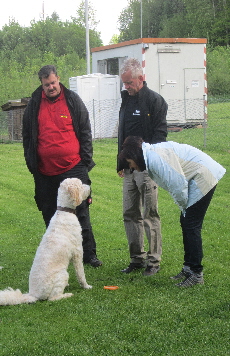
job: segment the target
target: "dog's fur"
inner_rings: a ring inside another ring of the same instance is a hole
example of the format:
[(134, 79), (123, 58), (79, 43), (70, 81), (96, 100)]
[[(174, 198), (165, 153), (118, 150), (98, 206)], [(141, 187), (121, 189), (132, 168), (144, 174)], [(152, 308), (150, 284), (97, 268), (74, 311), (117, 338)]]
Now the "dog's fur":
[[(14, 305), (24, 303), (32, 303), (38, 300), (58, 300), (64, 298), (71, 297), (73, 293), (64, 293), (64, 289), (68, 284), (69, 275), (67, 271), (70, 261), (72, 261), (76, 272), (77, 278), (82, 288), (88, 289), (92, 288), (86, 281), (83, 264), (83, 255), (81, 227), (75, 214), (70, 212), (57, 210), (52, 218), (48, 227), (37, 250), (29, 276), (29, 293), (23, 295), (19, 289), (15, 290), (9, 288), (0, 292), (0, 305)], [(57, 206), (64, 208), (74, 209), (84, 200), (90, 195), (90, 186), (82, 184), (78, 178), (68, 178), (61, 183), (58, 191)]]

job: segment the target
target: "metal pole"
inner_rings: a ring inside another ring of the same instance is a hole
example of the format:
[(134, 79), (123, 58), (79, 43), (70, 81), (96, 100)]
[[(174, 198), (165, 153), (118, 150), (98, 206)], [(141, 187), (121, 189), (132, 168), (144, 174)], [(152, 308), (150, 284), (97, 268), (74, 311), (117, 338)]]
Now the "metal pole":
[(86, 32), (86, 53), (87, 69), (87, 74), (90, 74), (90, 54), (89, 37), (89, 33), (88, 16), (88, 0), (85, 0), (85, 16)]
[(96, 125), (95, 110), (95, 99), (93, 99), (93, 116), (94, 128), (93, 132), (94, 130), (94, 135), (93, 139), (95, 139), (96, 129)]
[(206, 129), (207, 125), (206, 120), (206, 96), (204, 93), (203, 98), (204, 114), (203, 131), (204, 129), (204, 148), (206, 148)]
[(141, 6), (141, 39), (142, 37), (142, 19), (143, 15), (142, 10), (142, 0), (140, 0)]

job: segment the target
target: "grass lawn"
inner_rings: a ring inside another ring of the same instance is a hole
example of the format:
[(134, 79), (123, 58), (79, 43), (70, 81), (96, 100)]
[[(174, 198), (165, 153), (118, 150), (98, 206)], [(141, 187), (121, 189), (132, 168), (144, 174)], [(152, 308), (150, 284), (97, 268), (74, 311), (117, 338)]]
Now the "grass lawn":
[[(69, 269), (70, 277), (68, 290), (74, 293), (74, 297), (54, 302), (38, 302), (34, 304), (0, 307), (0, 325), (1, 331), (0, 356), (116, 356), (150, 356), (154, 355), (185, 356), (222, 356), (230, 355), (229, 346), (230, 337), (229, 264), (230, 170), (230, 151), (229, 142), (230, 116), (218, 120), (220, 113), (217, 104), (211, 104), (210, 109), (210, 122), (207, 132), (207, 146), (204, 150), (225, 167), (228, 171), (218, 185), (203, 225), (204, 265), (204, 285), (186, 289), (178, 289), (169, 277), (181, 270), (183, 259), (182, 239), (179, 223), (179, 210), (167, 192), (159, 189), (159, 209), (162, 223), (163, 251), (161, 270), (157, 275), (144, 278), (139, 270), (127, 276), (119, 271), (129, 264), (128, 248), (122, 220), (122, 180), (116, 175), (116, 160), (117, 146), (116, 139), (98, 140), (94, 142), (94, 158), (97, 164), (90, 174), (92, 180), (93, 200), (91, 207), (91, 218), (97, 245), (98, 256), (103, 262), (103, 266), (97, 269), (85, 265), (86, 278), (89, 284), (93, 285), (93, 290), (82, 290), (76, 280), (72, 266)], [(0, 290), (7, 287), (18, 288), (23, 292), (28, 292), (28, 277), (36, 249), (45, 230), (43, 220), (35, 205), (33, 198), (33, 180), (25, 165), (21, 144), (0, 144), (0, 152), (1, 174), (0, 179), (0, 239), (1, 243), (0, 264), (3, 268), (0, 272)], [(202, 129), (190, 129), (170, 134), (168, 139), (191, 144), (202, 149)], [(114, 291), (104, 290), (104, 285), (116, 285), (121, 288)]]

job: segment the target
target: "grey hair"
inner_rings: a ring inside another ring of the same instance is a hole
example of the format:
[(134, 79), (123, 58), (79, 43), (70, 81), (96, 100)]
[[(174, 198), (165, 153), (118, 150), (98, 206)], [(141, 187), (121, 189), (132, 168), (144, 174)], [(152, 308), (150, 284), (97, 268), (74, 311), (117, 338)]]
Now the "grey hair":
[(120, 70), (120, 75), (122, 75), (126, 72), (130, 70), (133, 78), (137, 78), (138, 76), (143, 75), (143, 69), (139, 61), (135, 58), (127, 58), (123, 63)]
[(57, 77), (57, 71), (55, 66), (51, 65), (48, 65), (44, 66), (40, 69), (38, 73), (38, 76), (41, 82), (43, 78), (47, 78), (51, 75), (49, 74), (55, 74)]

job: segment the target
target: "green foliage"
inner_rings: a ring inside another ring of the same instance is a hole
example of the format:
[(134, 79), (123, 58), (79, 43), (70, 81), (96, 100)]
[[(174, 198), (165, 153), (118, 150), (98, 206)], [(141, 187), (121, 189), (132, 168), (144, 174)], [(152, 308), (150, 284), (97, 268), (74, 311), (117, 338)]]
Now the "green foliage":
[(81, 75), (86, 72), (86, 64), (85, 59), (79, 58), (76, 53), (64, 55), (60, 57), (55, 56), (52, 52), (45, 52), (43, 58), (27, 59), (25, 66), (20, 65), (16, 60), (8, 60), (8, 67), (6, 67), (6, 62), (0, 63), (0, 70), (1, 82), (4, 89), (0, 93), (0, 105), (5, 104), (8, 100), (19, 99), (26, 97), (30, 97), (32, 92), (40, 85), (37, 74), (38, 70), (43, 66), (51, 63), (56, 66), (61, 79), (61, 82), (68, 87), (69, 85), (69, 78), (73, 76)]
[(214, 18), (215, 20), (212, 27), (212, 33), (213, 45), (229, 46), (230, 42), (230, 6), (229, 1), (223, 0), (218, 0), (214, 3), (215, 5), (213, 6), (214, 12)]
[[(186, 37), (200, 37), (208, 38), (210, 44), (214, 45), (229, 46), (230, 18), (230, 1), (212, 0), (142, 0), (142, 23), (143, 37), (164, 37), (168, 38), (175, 37), (181, 38)], [(141, 10), (139, 0), (129, 0), (129, 4), (122, 12), (119, 18), (120, 30), (119, 41), (131, 40), (136, 38), (140, 38)]]
[(114, 34), (111, 39), (109, 43), (110, 44), (115, 44), (119, 43), (119, 35), (115, 34)]
[[(119, 38), (119, 42), (120, 42), (132, 39), (139, 38), (140, 36), (140, 34), (136, 36), (135, 37), (136, 32), (134, 33), (132, 33), (132, 28), (131, 28), (134, 16), (133, 12), (130, 6), (126, 8), (125, 8), (120, 15), (119, 20), (120, 25), (119, 27), (120, 33)], [(134, 28), (139, 27), (136, 25), (134, 25)], [(139, 28), (140, 30), (140, 25)]]
[[(201, 150), (208, 150), (209, 154), (213, 155), (213, 153), (221, 155), (222, 152), (230, 153), (230, 145), (228, 128), (230, 127), (230, 101), (223, 98), (215, 98), (211, 98), (208, 108), (207, 113), (208, 113), (207, 126), (206, 128), (200, 128), (186, 129), (179, 132), (171, 132), (168, 136), (168, 140), (176, 141), (180, 143), (184, 143), (192, 145), (196, 147)], [(230, 158), (226, 155), (226, 160)]]
[[(62, 83), (68, 86), (69, 77), (86, 74), (86, 59), (84, 13), (84, 2), (82, 1), (76, 14), (70, 21), (61, 22), (58, 14), (54, 13), (43, 21), (31, 21), (30, 27), (22, 27), (16, 22), (12, 20), (0, 30), (0, 72), (2, 88), (0, 92), (0, 105), (4, 104), (9, 100), (18, 99), (24, 97), (29, 97), (34, 90), (39, 84), (36, 72), (45, 64), (56, 64)], [(230, 91), (229, 86), (230, 77), (229, 46), (224, 47), (229, 43), (230, 19), (230, 11), (229, 2), (217, 0), (163, 0), (142, 0), (143, 14), (143, 37), (207, 37), (209, 41), (207, 56), (208, 87), (210, 95), (228, 95)], [(140, 0), (130, 0), (128, 5), (121, 13), (119, 18), (120, 28), (120, 35), (113, 36), (110, 43), (139, 38), (141, 33)], [(90, 47), (98, 47), (102, 45), (100, 34), (96, 30), (95, 11), (89, 2)]]
[[(3, 27), (2, 31), (0, 31), (1, 55), (2, 60), (6, 59), (14, 59), (23, 65), (28, 57), (31, 58), (43, 57), (46, 52), (52, 52), (56, 57), (72, 53), (77, 53), (80, 59), (85, 57), (85, 36), (86, 38), (85, 28), (74, 21), (70, 22), (62, 22), (58, 19), (48, 18), (44, 21), (32, 22), (31, 27), (25, 28), (20, 27), (19, 23), (11, 22), (10, 24)], [(98, 33), (94, 30), (90, 30), (89, 33), (91, 47), (96, 47), (102, 44)]]
[[(229, 39), (230, 27), (230, 7), (229, 2), (224, 1), (198, 0), (147, 0), (149, 1), (142, 0), (142, 37), (184, 38), (189, 37), (207, 38), (209, 43), (207, 51), (207, 66), (208, 88), (210, 95), (228, 95), (230, 91), (229, 83), (230, 81)], [(119, 18), (120, 29), (119, 41), (126, 41), (140, 37), (141, 29), (141, 25), (140, 0), (130, 0), (128, 6), (123, 9)]]
[(228, 48), (218, 46), (214, 48), (209, 48), (207, 52), (207, 69), (208, 77), (207, 75), (208, 83), (208, 90), (211, 95), (217, 95), (230, 94), (230, 88), (229, 84), (230, 80), (230, 47), (226, 47)]
[[(80, 5), (77, 11), (77, 17), (72, 17), (72, 20), (78, 24), (79, 25), (83, 27), (85, 26), (85, 1), (81, 1)], [(91, 1), (89, 1), (88, 4), (88, 24), (90, 29), (96, 31), (96, 30), (98, 23), (96, 20), (95, 15), (95, 11), (94, 9)]]
[[(183, 259), (182, 240), (179, 222), (179, 211), (167, 192), (159, 189), (159, 209), (162, 223), (163, 243), (163, 253), (160, 273), (151, 277), (143, 277), (139, 270), (127, 276), (119, 271), (129, 264), (129, 255), (122, 218), (122, 179), (117, 176), (116, 169), (117, 139), (98, 140), (94, 141), (94, 157), (96, 165), (89, 175), (92, 181), (93, 203), (90, 208), (93, 228), (97, 244), (98, 257), (104, 262), (103, 266), (96, 269), (86, 265), (85, 270), (87, 281), (94, 286), (92, 290), (84, 290), (79, 287), (72, 267), (69, 268), (70, 279), (67, 291), (75, 293), (73, 297), (55, 302), (37, 302), (36, 304), (1, 307), (1, 356), (77, 356), (147, 355), (178, 356), (190, 355), (225, 356), (229, 354), (229, 286), (229, 211), (230, 207), (229, 176), (230, 169), (228, 133), (230, 129), (229, 116), (224, 118), (219, 104), (211, 104), (208, 129), (212, 132), (217, 142), (221, 144), (217, 151), (206, 149), (208, 154), (226, 167), (227, 173), (219, 183), (203, 224), (204, 264), (205, 285), (182, 290), (178, 289), (168, 277), (180, 271)], [(6, 287), (20, 288), (24, 292), (28, 292), (28, 277), (35, 252), (45, 228), (41, 215), (33, 199), (34, 192), (33, 179), (25, 166), (22, 144), (2, 144), (0, 150), (0, 159), (3, 169), (0, 177), (1, 193), (0, 226), (1, 250), (0, 254), (1, 276), (0, 290)], [(169, 134), (169, 139), (186, 142), (195, 145), (200, 130), (187, 129), (181, 132)], [(115, 291), (103, 290), (104, 285), (119, 285), (119, 289)], [(219, 132), (216, 131), (218, 121)]]
[[(51, 17), (47, 17), (44, 21), (32, 21), (30, 27), (22, 27), (16, 22), (12, 20), (0, 30), (0, 71), (2, 88), (5, 88), (0, 93), (0, 106), (9, 100), (18, 99), (24, 97), (29, 97), (39, 84), (37, 76), (37, 72), (43, 65), (50, 64), (56, 65), (62, 82), (68, 86), (68, 77), (86, 74), (86, 62), (85, 58), (86, 54), (85, 42), (86, 34), (84, 23), (80, 23), (79, 18), (72, 18), (72, 21), (61, 22), (57, 13), (53, 13)], [(89, 31), (90, 47), (96, 47), (102, 45), (100, 35), (96, 30), (97, 23), (94, 20), (94, 11), (91, 5), (89, 13), (91, 20), (92, 27)], [(80, 7), (79, 11), (83, 8)]]

